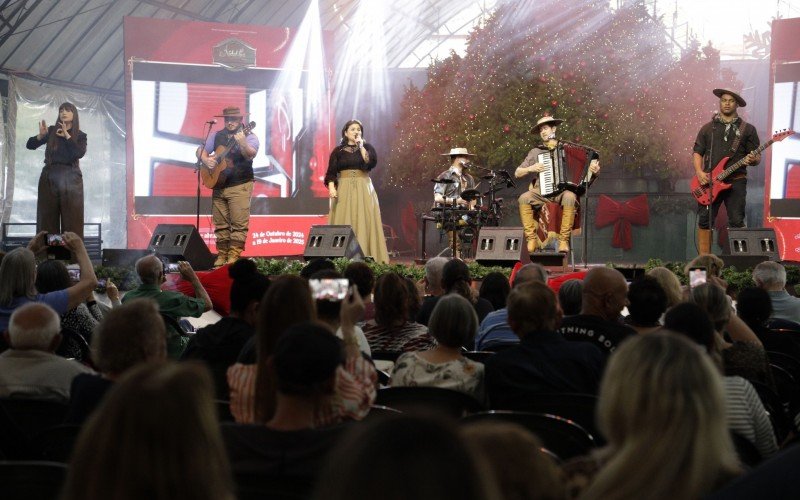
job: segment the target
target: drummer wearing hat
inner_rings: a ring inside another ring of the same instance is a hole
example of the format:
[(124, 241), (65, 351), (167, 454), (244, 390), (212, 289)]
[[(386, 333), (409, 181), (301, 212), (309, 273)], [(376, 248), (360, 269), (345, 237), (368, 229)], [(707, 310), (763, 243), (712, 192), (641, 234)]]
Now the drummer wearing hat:
[[(719, 99), (719, 112), (699, 130), (693, 150), (693, 162), (696, 175), (701, 184), (708, 184), (711, 170), (725, 157), (731, 157), (726, 165), (732, 165), (744, 158), (747, 166), (758, 165), (761, 156), (748, 153), (758, 148), (760, 141), (755, 127), (742, 119), (737, 112), (738, 107), (746, 107), (746, 101), (736, 92), (730, 89), (718, 88), (712, 91)], [(725, 203), (728, 216), (728, 227), (735, 228), (744, 227), (747, 178), (746, 166), (729, 176), (726, 181), (731, 183), (731, 189), (722, 191), (712, 203), (710, 215), (707, 207), (698, 203), (698, 250), (700, 254), (710, 253), (712, 242), (711, 226), (721, 203)]]
[[(533, 181), (529, 185), (529, 189), (518, 198), (520, 216), (526, 238), (529, 252), (544, 248), (552, 238), (558, 238), (558, 252), (569, 252), (569, 237), (573, 228), (576, 211), (577, 197), (574, 192), (567, 190), (554, 197), (546, 198), (542, 196), (539, 187), (539, 178), (538, 174), (545, 170), (545, 166), (538, 161), (538, 154), (557, 147), (556, 133), (557, 127), (565, 121), (549, 116), (544, 116), (538, 120), (531, 132), (539, 135), (543, 143), (529, 151), (526, 157), (515, 171), (515, 177), (520, 178), (532, 173), (536, 174)], [(559, 234), (549, 232), (547, 237), (543, 242), (537, 234), (538, 224), (534, 216), (534, 209), (538, 210), (547, 202), (559, 202), (562, 207), (562, 216)], [(599, 160), (593, 158), (588, 166), (592, 174), (597, 174), (600, 169)]]
[(202, 162), (211, 170), (218, 165), (214, 152), (228, 145), (232, 138), (235, 142), (228, 155), (233, 165), (223, 184), (214, 188), (212, 198), (212, 216), (215, 229), (216, 243), (218, 255), (213, 267), (235, 262), (244, 249), (249, 226), (251, 196), (254, 182), (253, 159), (256, 155), (259, 147), (259, 140), (252, 132), (246, 135), (241, 127), (244, 115), (238, 107), (228, 106), (219, 117), (224, 118), (225, 128), (209, 136), (201, 155)]
[[(465, 172), (465, 166), (476, 156), (468, 152), (467, 148), (453, 148), (447, 153), (440, 154), (443, 156), (449, 156), (451, 161), (451, 167), (438, 175), (438, 181), (434, 186), (434, 201), (437, 206), (441, 206), (446, 205), (451, 206), (456, 205), (462, 208), (471, 208), (476, 204), (476, 200), (468, 201), (462, 198), (460, 194), (469, 189), (474, 189), (476, 185), (475, 179), (469, 174)], [(457, 237), (457, 231), (450, 231), (450, 245), (453, 246), (453, 238)], [(460, 248), (456, 248), (456, 257), (460, 256)]]

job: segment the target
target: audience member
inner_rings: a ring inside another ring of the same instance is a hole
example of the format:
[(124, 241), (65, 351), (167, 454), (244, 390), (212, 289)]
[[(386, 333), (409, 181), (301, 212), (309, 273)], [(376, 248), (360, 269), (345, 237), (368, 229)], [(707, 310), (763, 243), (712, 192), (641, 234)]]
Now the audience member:
[[(722, 356), (724, 370), (726, 375), (738, 375), (748, 380), (764, 383), (768, 383), (769, 364), (766, 354), (760, 341), (753, 331), (738, 317), (733, 312), (730, 300), (725, 293), (722, 287), (711, 283), (707, 283), (691, 289), (690, 297), (691, 301), (701, 307), (710, 317), (714, 325), (717, 347)], [(730, 338), (731, 342), (725, 340), (726, 335)]]
[(658, 281), (666, 295), (667, 299), (667, 308), (670, 308), (684, 301), (684, 292), (679, 279), (672, 271), (665, 267), (654, 267), (646, 273), (649, 276), (653, 277)]
[(570, 279), (561, 284), (558, 291), (558, 300), (564, 317), (574, 316), (580, 314), (582, 303), (583, 285), (583, 281), (579, 279)]
[(192, 284), (196, 298), (187, 296), (178, 292), (160, 290), (161, 286), (166, 280), (163, 263), (156, 255), (149, 255), (139, 259), (136, 263), (136, 271), (142, 283), (139, 287), (126, 293), (122, 300), (123, 304), (130, 300), (141, 298), (151, 298), (158, 304), (160, 313), (165, 318), (167, 329), (167, 351), (170, 358), (179, 359), (190, 339), (183, 333), (178, 325), (178, 320), (183, 317), (199, 317), (205, 312), (211, 310), (212, 304), (209, 296), (189, 263), (184, 261), (179, 262), (179, 271), (182, 277)]
[(397, 360), (392, 373), (391, 386), (431, 386), (456, 390), (471, 395), (481, 402), (485, 401), (484, 373), (484, 365), (465, 358), (462, 354), (462, 346), (472, 344), (478, 327), (477, 316), (471, 304), (461, 296), (450, 293), (439, 300), (431, 316), (428, 329), (429, 333), (437, 341), (437, 345), (429, 351), (403, 353)]
[[(81, 336), (87, 343), (91, 343), (93, 332), (102, 319), (103, 314), (96, 301), (93, 290), (91, 290), (80, 304), (61, 315), (61, 329), (69, 330)], [(68, 270), (63, 261), (57, 260), (47, 260), (40, 263), (37, 268), (35, 287), (38, 292), (42, 294), (68, 289), (73, 283)], [(117, 300), (119, 295), (115, 288)]]
[(217, 322), (200, 329), (190, 338), (180, 359), (196, 359), (204, 361), (212, 373), (218, 399), (227, 400), (229, 396), (226, 374), (229, 367), (234, 364), (246, 342), (254, 336), (259, 304), (270, 284), (269, 279), (260, 273), (252, 259), (239, 259), (227, 268), (232, 281), (230, 292), (230, 314)]
[(595, 344), (607, 353), (613, 352), (620, 343), (635, 334), (635, 330), (619, 322), (621, 311), (628, 305), (627, 292), (627, 284), (623, 275), (617, 270), (606, 267), (597, 267), (590, 270), (584, 279), (583, 288), (581, 314), (563, 319), (559, 330), (569, 341), (586, 341)]
[(391, 272), (383, 275), (378, 279), (375, 289), (375, 318), (365, 323), (364, 332), (372, 351), (384, 351), (405, 352), (429, 349), (435, 345), (435, 341), (429, 336), (427, 327), (409, 320), (408, 308), (411, 300), (413, 300), (403, 278), (397, 274)]
[(231, 500), (235, 498), (229, 464), (221, 438), (213, 398), (213, 381), (204, 366), (191, 363), (158, 365), (148, 364), (131, 369), (109, 393), (104, 403), (89, 420), (78, 437), (62, 496), (62, 500), (130, 500), (146, 498), (154, 500)]
[[(275, 413), (277, 388), (272, 366), (276, 344), (287, 329), (293, 325), (317, 319), (314, 303), (306, 280), (296, 276), (287, 275), (276, 278), (262, 300), (256, 329), (257, 361), (256, 365), (238, 363), (229, 368), (228, 373), (231, 412), (237, 423), (265, 423), (271, 420)], [(364, 308), (356, 287), (352, 286), (341, 306), (341, 327), (343, 332), (346, 355), (345, 360), (337, 370), (333, 396), (317, 409), (317, 426), (327, 425), (350, 419), (359, 420), (367, 414), (376, 394), (377, 373), (372, 363), (361, 354), (353, 328)]]
[(491, 422), (485, 421), (470, 423), (462, 428), (462, 433), (477, 455), (482, 456), (488, 464), (504, 500), (562, 500), (566, 498), (563, 473), (550, 456), (542, 452), (543, 445), (539, 439), (520, 425), (507, 422)]
[[(343, 339), (343, 333), (340, 325), (341, 301), (334, 298), (326, 298), (322, 299), (316, 298), (315, 305), (318, 319), (328, 325), (338, 338)], [(369, 357), (371, 354), (371, 348), (362, 328), (356, 324), (353, 327), (355, 337), (358, 343), (359, 349)], [(310, 280), (337, 280), (344, 278), (338, 271), (332, 270), (322, 270), (312, 275)], [(357, 286), (353, 283), (349, 283), (350, 286)]]
[[(475, 351), (505, 347), (519, 343), (519, 338), (512, 330), (508, 323), (508, 312), (506, 307), (488, 314), (481, 323), (475, 341)], [(530, 263), (521, 267), (516, 274), (512, 287), (516, 287), (529, 282), (536, 282), (547, 283), (548, 275), (544, 267), (537, 263)]]
[(800, 344), (790, 335), (785, 335), (779, 332), (774, 332), (769, 329), (769, 325), (772, 314), (772, 303), (768, 292), (761, 288), (755, 287), (746, 287), (737, 294), (736, 313), (756, 335), (762, 343), (766, 351), (774, 351), (784, 353), (794, 357), (800, 360)]
[[(739, 376), (724, 376), (723, 380), (728, 428), (749, 440), (755, 445), (762, 457), (767, 457), (775, 453), (777, 445), (772, 425), (762, 403), (751, 383)], [(693, 303), (683, 303), (669, 310), (665, 318), (665, 331), (686, 336), (704, 348), (720, 373), (724, 373), (721, 355), (713, 322), (704, 309)]]
[(72, 379), (70, 405), (65, 420), (66, 424), (82, 424), (99, 405), (116, 380), (131, 369), (144, 363), (164, 361), (166, 357), (166, 328), (158, 309), (158, 305), (151, 299), (136, 299), (111, 310), (99, 324), (92, 341), (92, 356), (100, 374), (80, 374)]
[(275, 411), (271, 419), (263, 425), (224, 425), (222, 430), (231, 463), (235, 472), (297, 481), (310, 485), (314, 482), (328, 452), (340, 436), (343, 426), (317, 428), (316, 409), (333, 395), (337, 370), (344, 360), (343, 344), (324, 325), (308, 322), (292, 326), (278, 339), (272, 359), (272, 371), (276, 386), (276, 398)]
[(415, 321), (421, 307), (423, 297), (421, 296), (420, 291), (416, 283), (410, 278), (404, 275), (403, 279), (409, 294), (409, 304), (408, 317), (409, 321)]
[[(69, 360), (53, 354), (61, 340), (59, 315), (50, 306), (43, 302), (34, 302), (18, 306), (11, 315), (8, 330), (4, 335), (11, 348), (0, 354), (0, 397), (20, 397), (53, 400), (67, 402), (70, 396), (70, 385), (73, 378), (82, 373), (92, 373), (91, 369), (73, 360)], [(5, 261), (12, 257), (13, 251), (6, 256)]]
[(46, 250), (45, 232), (41, 232), (32, 239), (27, 248), (17, 248), (7, 253), (0, 264), (0, 332), (7, 330), (10, 316), (15, 309), (29, 302), (42, 302), (53, 308), (59, 316), (83, 303), (90, 291), (98, 285), (94, 269), (82, 241), (75, 233), (67, 232), (63, 234), (64, 246), (74, 254), (80, 268), (80, 281), (69, 288), (44, 294), (38, 293), (35, 287), (36, 277), (36, 267), (35, 254)]
[(627, 340), (611, 358), (601, 386), (597, 413), (600, 430), (608, 440), (608, 446), (594, 457), (574, 462), (566, 466), (571, 494), (588, 484), (580, 498), (591, 499), (647, 499), (701, 498), (739, 474), (740, 470), (732, 441), (726, 427), (725, 400), (720, 376), (708, 358), (686, 340), (664, 333), (657, 332)]
[(352, 429), (330, 456), (316, 486), (313, 498), (319, 500), (381, 499), (386, 500), (497, 500), (501, 498), (493, 477), (481, 458), (474, 453), (452, 423), (429, 416), (398, 415), (377, 420)]
[(510, 286), (508, 278), (503, 274), (499, 272), (491, 272), (486, 275), (482, 281), (479, 290), (479, 297), (483, 298), (491, 303), (495, 311), (505, 308), (507, 296), (510, 292)]
[(330, 259), (324, 258), (315, 258), (308, 262), (300, 271), (300, 277), (301, 277), (307, 280), (314, 274), (320, 271), (329, 270), (336, 270), (336, 266)]
[(690, 268), (700, 267), (705, 268), (707, 273), (707, 278), (717, 278), (721, 277), (721, 273), (724, 266), (724, 261), (716, 255), (712, 254), (700, 254), (684, 266), (684, 274), (688, 277)]
[(567, 341), (555, 330), (560, 317), (555, 294), (547, 285), (534, 281), (513, 287), (507, 301), (508, 321), (513, 331), (520, 339), (520, 344), (506, 349), (490, 357), (485, 364), (487, 391), (492, 408), (517, 408), (524, 405), (524, 401), (538, 394), (562, 392), (596, 394), (601, 377), (605, 356), (598, 347), (589, 343)]
[(667, 308), (667, 298), (666, 294), (656, 278), (649, 276), (642, 276), (629, 285), (628, 292), (628, 309), (629, 315), (625, 322), (639, 334), (651, 333), (661, 327), (660, 320)]
[[(442, 270), (442, 287), (445, 294), (456, 293), (462, 296), (472, 303), (481, 322), (488, 314), (494, 310), (490, 302), (482, 298), (475, 296), (471, 287), (472, 280), (466, 263), (459, 259), (452, 259), (445, 264)], [(417, 318), (417, 320), (420, 324), (427, 325), (430, 316), (438, 298), (424, 301)]]
[(753, 270), (753, 278), (757, 286), (765, 290), (769, 294), (772, 305), (772, 319), (777, 319), (789, 321), (800, 324), (800, 298), (790, 295), (786, 290), (786, 269), (780, 264), (773, 261), (765, 261), (758, 264)]
[[(425, 265), (425, 275), (422, 280), (424, 287), (424, 297), (420, 308), (420, 312), (424, 309), (429, 311), (429, 314), (439, 297), (445, 293), (442, 284), (442, 274), (444, 265), (450, 260), (444, 257), (435, 257), (428, 260)], [(418, 312), (415, 320), (421, 324), (421, 319)], [(428, 305), (429, 302), (433, 302), (433, 305)]]
[(365, 309), (364, 315), (359, 322), (365, 322), (374, 318), (375, 312), (375, 308), (373, 300), (373, 291), (375, 283), (375, 276), (369, 265), (363, 262), (354, 261), (349, 263), (344, 272), (344, 278), (348, 279), (351, 285), (356, 285), (364, 303)]

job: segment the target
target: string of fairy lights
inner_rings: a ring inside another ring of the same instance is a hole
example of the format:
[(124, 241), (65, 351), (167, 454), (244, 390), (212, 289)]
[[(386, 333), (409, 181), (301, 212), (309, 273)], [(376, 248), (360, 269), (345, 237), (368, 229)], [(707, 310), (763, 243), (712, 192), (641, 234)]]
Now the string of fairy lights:
[(613, 10), (604, 2), (589, 0), (570, 3), (543, 0), (502, 5), (487, 21), (477, 26), (470, 34), (466, 56), (453, 55), (430, 66), (425, 87), (407, 87), (402, 103), (400, 119), (395, 125), (397, 137), (389, 157), (389, 173), (384, 181), (389, 187), (402, 187), (434, 175), (443, 169), (441, 154), (453, 147), (468, 147), (486, 167), (513, 169), (537, 142), (530, 129), (540, 116), (550, 115), (567, 120), (558, 130), (561, 138), (593, 146), (605, 161), (622, 161), (625, 168), (639, 170), (644, 176), (687, 177), (691, 171), (691, 151), (697, 130), (710, 116), (716, 105), (711, 90), (717, 86), (737, 86), (731, 74), (720, 74), (719, 55), (713, 48), (695, 46), (676, 59), (662, 26), (645, 13), (640, 3)]

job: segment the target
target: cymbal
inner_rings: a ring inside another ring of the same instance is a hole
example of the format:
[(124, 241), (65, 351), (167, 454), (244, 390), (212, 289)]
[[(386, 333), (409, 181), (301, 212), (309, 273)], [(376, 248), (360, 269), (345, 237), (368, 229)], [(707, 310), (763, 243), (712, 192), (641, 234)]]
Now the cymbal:
[(430, 181), (434, 183), (447, 184), (454, 184), (456, 181), (452, 179), (430, 179)]
[(461, 198), (467, 201), (472, 201), (483, 196), (477, 189), (467, 189), (460, 194)]

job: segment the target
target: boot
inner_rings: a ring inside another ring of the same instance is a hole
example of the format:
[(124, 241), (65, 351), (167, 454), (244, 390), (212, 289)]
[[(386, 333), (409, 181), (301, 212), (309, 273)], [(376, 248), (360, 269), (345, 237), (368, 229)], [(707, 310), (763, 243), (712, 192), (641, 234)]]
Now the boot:
[(226, 264), (228, 258), (229, 246), (228, 242), (217, 241), (217, 248), (218, 254), (216, 259), (213, 264), (213, 267), (216, 268), (220, 267)]
[(570, 251), (569, 242), (570, 237), (573, 227), (576, 210), (576, 206), (562, 206), (562, 215), (560, 232), (558, 236), (559, 243), (558, 244), (558, 252), (567, 253)]
[(699, 254), (711, 254), (712, 236), (712, 232), (710, 229), (706, 229), (698, 228), (697, 231), (698, 248)]
[(244, 251), (244, 242), (231, 242), (227, 257), (227, 264), (232, 264), (236, 262), (239, 258), (240, 254)]
[(532, 253), (542, 246), (537, 234), (538, 225), (535, 219), (533, 208), (528, 202), (524, 204), (519, 204), (519, 210), (521, 222), (523, 226), (523, 230), (527, 241), (527, 246), (529, 253)]

